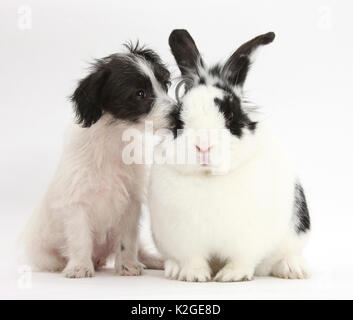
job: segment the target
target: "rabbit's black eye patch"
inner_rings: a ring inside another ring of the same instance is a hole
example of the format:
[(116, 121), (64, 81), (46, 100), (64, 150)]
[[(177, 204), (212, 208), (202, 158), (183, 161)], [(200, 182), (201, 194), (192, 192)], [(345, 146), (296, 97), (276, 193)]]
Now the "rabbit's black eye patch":
[(182, 119), (181, 120), (182, 104), (178, 104), (173, 107), (171, 113), (170, 111), (169, 116), (170, 126), (173, 133), (174, 138), (177, 138), (178, 134), (180, 134), (182, 131), (184, 127), (184, 123)]
[(224, 115), (225, 120), (225, 124), (232, 134), (240, 138), (242, 136), (244, 127), (252, 131), (256, 130), (256, 122), (252, 122), (243, 110), (242, 111), (241, 104), (239, 98), (234, 95), (235, 94), (231, 94), (223, 97), (223, 99), (215, 98), (214, 100), (215, 104), (219, 107), (219, 109)]

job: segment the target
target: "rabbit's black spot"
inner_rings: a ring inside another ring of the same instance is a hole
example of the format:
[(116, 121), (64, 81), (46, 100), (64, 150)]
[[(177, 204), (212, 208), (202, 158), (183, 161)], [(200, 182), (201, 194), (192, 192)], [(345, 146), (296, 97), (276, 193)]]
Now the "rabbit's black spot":
[(228, 85), (224, 83), (219, 82), (214, 85), (214, 86), (230, 94), (234, 93), (233, 92), (232, 88), (228, 86)]
[(295, 202), (294, 213), (295, 217), (294, 221), (296, 222), (295, 228), (297, 233), (305, 232), (309, 230), (311, 225), (310, 220), (309, 211), (307, 205), (306, 199), (303, 188), (302, 187), (298, 182), (295, 186)]
[(248, 129), (253, 132), (256, 130), (257, 126), (257, 122), (251, 122), (251, 120), (248, 124)]
[(210, 70), (209, 68), (209, 74), (214, 77), (221, 77), (222, 71), (222, 70), (221, 66), (217, 64), (218, 65), (213, 66)]
[(199, 85), (205, 85), (206, 83), (206, 81), (204, 77), (200, 77), (199, 81)]
[(172, 109), (172, 110), (169, 114), (169, 118), (171, 125), (171, 127), (170, 127), (173, 133), (174, 138), (177, 138), (178, 134), (180, 134), (184, 127), (184, 123), (181, 118), (182, 106), (180, 103), (179, 105), (175, 105)]

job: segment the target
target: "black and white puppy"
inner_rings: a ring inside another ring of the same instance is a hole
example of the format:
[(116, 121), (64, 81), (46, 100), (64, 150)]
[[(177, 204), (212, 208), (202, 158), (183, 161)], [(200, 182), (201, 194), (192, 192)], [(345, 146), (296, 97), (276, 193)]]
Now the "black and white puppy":
[[(104, 265), (108, 257), (114, 255), (116, 272), (120, 275), (139, 275), (143, 266), (138, 260), (138, 248), (137, 241), (141, 202), (143, 198), (146, 176), (146, 166), (142, 164), (126, 164), (123, 159), (122, 152), (127, 143), (122, 140), (124, 131), (132, 128), (144, 132), (145, 121), (152, 121), (155, 129), (168, 126), (168, 110), (170, 103), (167, 93), (170, 75), (156, 52), (136, 45), (127, 45), (127, 52), (115, 54), (96, 61), (90, 74), (80, 82), (72, 97), (78, 123), (72, 126), (58, 169), (39, 208), (33, 216), (26, 229), (27, 252), (31, 261), (39, 270), (54, 271), (63, 271), (65, 276), (72, 278), (91, 277), (96, 269)], [(150, 267), (158, 267), (158, 260), (149, 259), (141, 261)]]

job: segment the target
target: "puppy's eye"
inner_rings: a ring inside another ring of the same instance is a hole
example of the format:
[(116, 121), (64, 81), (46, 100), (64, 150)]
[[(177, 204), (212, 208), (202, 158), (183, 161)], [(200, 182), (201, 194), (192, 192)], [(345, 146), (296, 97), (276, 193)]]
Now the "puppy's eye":
[(230, 113), (227, 118), (226, 121), (226, 125), (228, 126), (232, 123), (234, 116), (234, 114), (232, 113)]
[(138, 90), (136, 93), (136, 95), (137, 97), (142, 99), (146, 97), (146, 92), (143, 90)]

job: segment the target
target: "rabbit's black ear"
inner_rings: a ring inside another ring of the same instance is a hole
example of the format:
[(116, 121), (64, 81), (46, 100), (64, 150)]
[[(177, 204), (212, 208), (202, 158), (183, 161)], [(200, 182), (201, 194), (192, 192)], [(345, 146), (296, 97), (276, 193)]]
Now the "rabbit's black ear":
[(249, 41), (240, 46), (226, 62), (223, 68), (228, 76), (229, 81), (234, 85), (241, 86), (243, 85), (246, 79), (249, 68), (251, 64), (251, 56), (260, 46), (269, 44), (274, 40), (275, 36), (274, 32), (271, 32), (261, 35), (260, 35)]
[(197, 73), (197, 64), (202, 62), (199, 52), (195, 43), (193, 39), (187, 30), (181, 29), (173, 30), (169, 37), (169, 45), (177, 63), (182, 74), (185, 75), (191, 72)]
[(84, 127), (89, 127), (93, 124), (99, 120), (103, 113), (101, 103), (101, 92), (104, 85), (109, 75), (108, 71), (101, 69), (96, 70), (85, 78), (80, 81), (78, 86), (71, 97), (71, 101), (74, 103), (74, 107), (77, 118), (77, 122)]

